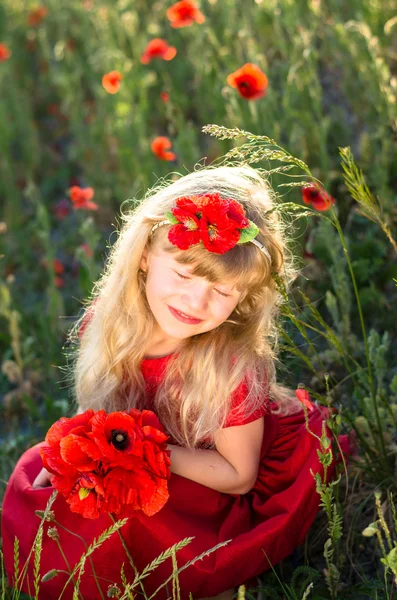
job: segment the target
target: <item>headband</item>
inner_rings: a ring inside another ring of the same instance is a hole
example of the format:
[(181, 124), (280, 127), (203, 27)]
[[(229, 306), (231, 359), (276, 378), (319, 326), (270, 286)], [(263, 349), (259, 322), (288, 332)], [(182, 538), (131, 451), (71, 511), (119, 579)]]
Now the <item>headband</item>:
[(176, 200), (176, 206), (165, 213), (167, 219), (155, 224), (151, 229), (150, 237), (159, 226), (173, 224), (168, 233), (168, 240), (180, 249), (184, 250), (201, 242), (208, 251), (220, 254), (227, 252), (236, 245), (250, 242), (257, 246), (271, 263), (271, 257), (266, 247), (255, 239), (260, 230), (255, 223), (247, 219), (242, 205), (234, 199), (222, 199), (218, 193), (212, 194), (206, 194), (181, 197)]

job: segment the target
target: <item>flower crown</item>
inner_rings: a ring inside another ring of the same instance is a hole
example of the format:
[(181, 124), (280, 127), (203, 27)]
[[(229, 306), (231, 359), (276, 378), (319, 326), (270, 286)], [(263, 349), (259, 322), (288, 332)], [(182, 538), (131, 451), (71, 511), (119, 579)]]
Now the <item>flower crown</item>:
[(151, 230), (150, 236), (161, 225), (173, 224), (168, 233), (168, 238), (171, 243), (183, 250), (202, 242), (207, 250), (219, 254), (223, 254), (231, 249), (237, 244), (250, 242), (256, 245), (267, 257), (271, 261), (270, 255), (265, 246), (255, 239), (259, 232), (257, 225), (246, 218), (243, 206), (234, 199), (224, 199), (217, 193), (206, 193), (206, 194), (181, 197), (176, 200), (176, 206), (164, 214), (168, 219), (155, 224)]

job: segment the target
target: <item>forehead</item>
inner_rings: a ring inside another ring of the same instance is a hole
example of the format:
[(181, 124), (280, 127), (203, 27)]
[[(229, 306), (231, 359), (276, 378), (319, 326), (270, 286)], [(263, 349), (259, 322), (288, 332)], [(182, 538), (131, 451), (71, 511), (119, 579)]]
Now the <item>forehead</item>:
[(177, 249), (170, 251), (165, 250), (161, 248), (156, 248), (153, 252), (156, 262), (159, 261), (162, 266), (183, 269), (183, 273), (193, 276), (201, 277), (211, 282), (229, 286), (233, 289), (237, 289), (238, 291), (242, 291), (243, 285), (241, 278), (231, 275), (226, 272), (217, 272), (216, 268), (211, 269), (209, 265), (198, 259), (194, 260), (193, 257), (189, 257), (186, 251), (182, 251)]

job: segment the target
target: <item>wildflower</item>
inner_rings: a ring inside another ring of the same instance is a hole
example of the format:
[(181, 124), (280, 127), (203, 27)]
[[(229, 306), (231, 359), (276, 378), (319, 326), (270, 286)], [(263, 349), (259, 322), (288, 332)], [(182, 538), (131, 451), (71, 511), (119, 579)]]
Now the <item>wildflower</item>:
[(53, 267), (54, 273), (58, 275), (62, 275), (63, 274), (65, 269), (63, 264), (60, 260), (55, 258), (53, 261)]
[(162, 59), (168, 61), (173, 59), (176, 55), (177, 51), (175, 47), (169, 46), (167, 42), (160, 38), (155, 38), (149, 42), (144, 52), (141, 57), (141, 63), (148, 64), (152, 60), (157, 58)]
[(51, 426), (45, 438), (46, 444), (40, 451), (44, 466), (53, 474), (51, 481), (54, 487), (64, 496), (72, 511), (80, 514), (86, 518), (94, 519), (107, 512), (112, 512), (118, 515), (131, 516), (138, 510), (142, 510), (146, 515), (151, 516), (160, 510), (169, 498), (167, 481), (170, 476), (170, 460), (166, 442), (168, 438), (155, 414), (150, 411), (133, 409), (129, 411), (106, 413), (103, 409), (96, 413), (91, 409), (70, 419), (63, 417)]
[(105, 74), (102, 79), (102, 84), (104, 88), (108, 93), (113, 94), (117, 93), (120, 87), (120, 83), (124, 76), (118, 71), (112, 71)]
[(237, 244), (241, 235), (241, 230), (247, 228), (250, 224), (241, 205), (233, 200), (222, 199), (219, 194), (207, 194), (195, 197), (195, 201), (188, 197), (183, 197), (176, 200), (176, 207), (171, 209), (170, 217), (173, 223), (167, 238), (181, 249), (185, 249), (202, 241), (204, 245), (209, 251), (221, 254), (226, 252)]
[(324, 211), (328, 210), (331, 206), (335, 204), (335, 199), (331, 196), (318, 184), (310, 184), (302, 188), (302, 198), (304, 203), (308, 205), (312, 205), (314, 209), (320, 211)]
[(6, 44), (2, 43), (0, 43), (0, 62), (3, 62), (9, 59), (12, 53), (11, 52)]
[(296, 396), (301, 403), (308, 409), (311, 411), (313, 410), (313, 406), (310, 400), (309, 392), (301, 387), (297, 387), (299, 388), (295, 391)]
[(91, 201), (94, 195), (94, 190), (92, 187), (82, 188), (74, 184), (69, 190), (69, 195), (72, 202), (75, 210), (81, 209), (90, 210), (98, 210), (98, 205)]
[(168, 137), (163, 136), (159, 136), (154, 139), (151, 145), (151, 149), (154, 155), (158, 158), (162, 160), (172, 161), (176, 159), (176, 154), (168, 150), (172, 147), (172, 144)]
[(247, 100), (255, 100), (265, 95), (268, 85), (268, 78), (259, 67), (251, 63), (247, 63), (236, 71), (228, 75), (227, 82), (232, 88), (237, 88), (240, 95)]
[(54, 526), (48, 528), (47, 533), (48, 537), (49, 537), (54, 540), (59, 540), (59, 534), (58, 530), (56, 526)]
[(167, 91), (163, 91), (160, 93), (160, 97), (163, 102), (166, 103), (169, 101), (170, 97), (169, 93), (165, 92)]
[(168, 8), (166, 14), (172, 27), (179, 28), (190, 26), (195, 22), (201, 24), (205, 21), (205, 17), (200, 11), (192, 0), (181, 0)]
[(0, 221), (0, 235), (5, 234), (7, 231), (7, 226), (6, 222), (2, 221)]
[(42, 6), (36, 8), (31, 11), (30, 12), (28, 16), (28, 25), (31, 26), (38, 26), (42, 21), (48, 13), (48, 9)]

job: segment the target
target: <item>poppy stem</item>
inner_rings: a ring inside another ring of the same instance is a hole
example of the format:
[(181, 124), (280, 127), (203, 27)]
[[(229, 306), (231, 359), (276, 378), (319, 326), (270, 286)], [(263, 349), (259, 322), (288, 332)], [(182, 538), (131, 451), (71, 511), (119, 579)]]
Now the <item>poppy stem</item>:
[[(120, 538), (120, 540), (126, 553), (130, 563), (133, 569), (136, 576), (138, 576), (139, 572), (135, 565), (129, 550), (120, 530), (118, 528), (117, 532)], [(139, 580), (140, 587), (141, 587), (144, 598), (147, 600), (147, 595), (144, 588), (143, 584), (141, 580)], [(114, 523), (116, 523), (114, 516), (110, 513), (109, 512), (109, 516), (113, 522)]]
[[(86, 551), (88, 550), (88, 546), (83, 537), (76, 533), (70, 530), (57, 521), (55, 519), (54, 521), (58, 526), (66, 531), (71, 534), (79, 538), (83, 543)], [(101, 597), (104, 600), (104, 596), (102, 590), (98, 581), (95, 569), (92, 560), (91, 556), (88, 556), (88, 560), (89, 560), (93, 575), (95, 581)]]

